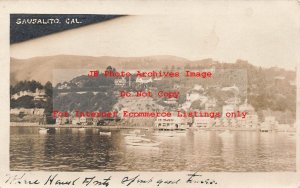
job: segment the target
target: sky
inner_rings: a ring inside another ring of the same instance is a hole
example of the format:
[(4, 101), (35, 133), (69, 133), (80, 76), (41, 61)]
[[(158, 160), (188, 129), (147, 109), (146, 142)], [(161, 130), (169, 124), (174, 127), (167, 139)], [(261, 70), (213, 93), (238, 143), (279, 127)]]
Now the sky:
[(268, 1), (260, 2), (256, 1), (252, 2), (231, 1), (226, 3), (204, 3), (191, 8), (191, 11), (177, 11), (157, 11), (153, 14), (137, 15), (128, 16), (57, 33), (11, 45), (11, 57), (23, 59), (39, 56), (47, 56), (64, 54), (71, 55), (133, 57), (159, 55), (169, 55), (181, 57), (191, 60), (198, 60), (207, 58), (211, 58), (223, 62), (234, 62), (238, 59), (248, 60), (252, 64), (259, 66), (266, 67), (276, 66), (293, 70), (299, 62), (300, 32), (300, 7), (297, 1)]

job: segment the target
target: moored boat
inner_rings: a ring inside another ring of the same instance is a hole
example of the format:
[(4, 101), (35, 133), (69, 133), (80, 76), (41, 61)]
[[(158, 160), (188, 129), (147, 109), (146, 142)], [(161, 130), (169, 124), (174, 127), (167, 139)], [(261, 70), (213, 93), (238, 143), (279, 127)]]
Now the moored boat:
[(47, 134), (49, 129), (45, 128), (39, 128), (39, 133), (42, 134)]
[(132, 146), (149, 147), (155, 147), (160, 145), (160, 142), (159, 142), (145, 138), (143, 138), (139, 136), (126, 136), (125, 139), (126, 144)]
[(107, 136), (111, 136), (111, 132), (99, 132), (100, 135)]

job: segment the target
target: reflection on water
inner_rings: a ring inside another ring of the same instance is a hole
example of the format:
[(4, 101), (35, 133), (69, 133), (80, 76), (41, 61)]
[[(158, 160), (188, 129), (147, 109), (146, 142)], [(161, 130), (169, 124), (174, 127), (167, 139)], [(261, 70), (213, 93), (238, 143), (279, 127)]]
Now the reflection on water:
[(125, 138), (129, 131), (125, 130), (120, 130), (112, 131), (111, 135), (100, 135), (98, 129), (91, 129), (81, 130), (68, 128), (54, 129), (49, 134), (39, 134), (38, 128), (20, 127), (11, 127), (10, 158), (10, 166), (11, 170), (25, 170), (88, 171), (185, 171), (183, 170), (208, 172), (229, 171), (296, 171), (296, 139), (295, 135), (283, 133), (262, 133), (256, 132), (236, 131), (227, 136), (221, 136), (219, 131), (201, 131), (176, 134), (176, 136), (170, 137), (162, 135), (160, 136), (150, 131), (141, 131), (145, 138), (157, 141), (161, 143), (158, 147), (145, 147), (126, 145)]

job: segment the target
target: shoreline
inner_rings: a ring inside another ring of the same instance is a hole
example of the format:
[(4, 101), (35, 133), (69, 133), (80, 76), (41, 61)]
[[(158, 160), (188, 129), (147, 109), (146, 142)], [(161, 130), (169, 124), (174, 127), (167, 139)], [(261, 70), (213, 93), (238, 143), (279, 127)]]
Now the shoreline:
[[(117, 129), (115, 130), (124, 129), (133, 129), (152, 130), (165, 131), (169, 132), (176, 131), (178, 130), (159, 130), (154, 127), (145, 126), (125, 125), (113, 125), (99, 126), (87, 125), (83, 126), (79, 125), (67, 124), (62, 125), (50, 124), (42, 125), (37, 123), (23, 122), (10, 122), (10, 127), (28, 127), (47, 128), (88, 128), (107, 129)], [(207, 131), (223, 131), (227, 130), (234, 131), (243, 131), (256, 132), (260, 132), (260, 130), (258, 129), (237, 128), (230, 128), (218, 127), (215, 127), (211, 128), (199, 128), (201, 129), (194, 128), (190, 128), (186, 130), (198, 131), (202, 131), (200, 130)], [(290, 130), (284, 131), (273, 130), (268, 132), (283, 132), (292, 133), (297, 131), (295, 130)]]
[(42, 124), (26, 122), (10, 122), (10, 127), (31, 127), (48, 128), (91, 128), (108, 129), (153, 129), (153, 127), (139, 126), (130, 126), (118, 125), (114, 126), (110, 125), (102, 126), (84, 125), (86, 126), (80, 125), (66, 124), (62, 125), (50, 124)]

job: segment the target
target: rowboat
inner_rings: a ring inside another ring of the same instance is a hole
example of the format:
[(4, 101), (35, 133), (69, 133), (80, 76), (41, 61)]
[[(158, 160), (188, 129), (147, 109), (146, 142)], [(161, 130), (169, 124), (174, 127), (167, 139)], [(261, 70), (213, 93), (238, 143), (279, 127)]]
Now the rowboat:
[(160, 142), (155, 141), (145, 138), (143, 138), (139, 136), (126, 136), (125, 139), (126, 144), (132, 146), (149, 147), (154, 147), (160, 145)]
[(155, 147), (160, 145), (160, 142), (127, 142), (128, 145), (134, 146), (149, 147)]
[(47, 134), (47, 133), (49, 129), (45, 128), (40, 128), (39, 131), (40, 134)]
[(100, 135), (107, 136), (111, 136), (111, 132), (99, 132)]

